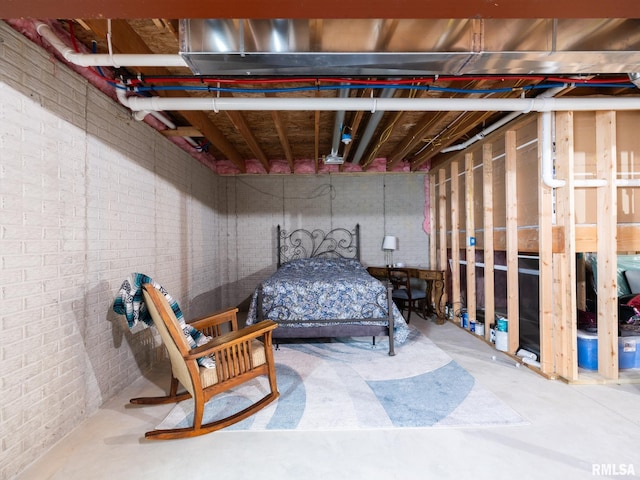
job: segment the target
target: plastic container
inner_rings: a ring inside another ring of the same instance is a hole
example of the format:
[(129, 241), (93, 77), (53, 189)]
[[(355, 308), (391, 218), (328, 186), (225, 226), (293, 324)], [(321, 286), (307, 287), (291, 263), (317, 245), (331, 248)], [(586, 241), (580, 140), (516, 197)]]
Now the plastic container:
[(640, 368), (640, 336), (623, 336), (618, 339), (619, 368), (622, 369)]
[(506, 352), (508, 351), (508, 333), (503, 331), (496, 331), (495, 336), (495, 348), (498, 350)]
[[(586, 332), (582, 330), (578, 330), (577, 335), (578, 357), (578, 366), (590, 370), (598, 370), (598, 353), (597, 334)], [(618, 338), (618, 363), (619, 369), (627, 369), (640, 368), (640, 336), (627, 336)]]
[(496, 330), (500, 332), (508, 332), (508, 320), (507, 318), (500, 315), (496, 315)]
[(578, 366), (590, 370), (597, 370), (598, 366), (597, 334), (586, 332), (578, 329), (577, 334), (578, 362)]

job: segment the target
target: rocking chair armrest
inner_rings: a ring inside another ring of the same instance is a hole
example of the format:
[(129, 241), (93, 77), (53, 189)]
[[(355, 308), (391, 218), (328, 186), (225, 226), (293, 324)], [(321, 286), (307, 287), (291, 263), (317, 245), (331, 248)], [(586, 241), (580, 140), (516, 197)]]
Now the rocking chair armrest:
[(229, 345), (238, 344), (258, 337), (265, 336), (266, 344), (270, 344), (271, 335), (273, 330), (279, 326), (275, 321), (265, 320), (237, 331), (229, 332), (215, 338), (203, 345), (190, 350), (184, 358), (188, 360), (196, 359), (203, 356), (207, 356), (229, 347)]
[(211, 337), (218, 337), (223, 334), (224, 331), (234, 331), (238, 330), (238, 320), (237, 315), (238, 311), (238, 307), (231, 307), (188, 322), (190, 326)]
[(215, 312), (206, 315), (189, 321), (188, 323), (195, 328), (199, 330), (198, 326), (205, 327), (221, 324), (225, 322), (231, 321), (231, 319), (235, 317), (238, 311), (238, 307), (230, 307), (225, 309)]

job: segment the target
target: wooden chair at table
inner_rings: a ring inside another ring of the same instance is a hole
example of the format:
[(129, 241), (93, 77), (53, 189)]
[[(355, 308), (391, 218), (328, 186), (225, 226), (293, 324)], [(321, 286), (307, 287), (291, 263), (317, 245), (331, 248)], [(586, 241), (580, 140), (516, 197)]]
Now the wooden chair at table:
[[(145, 437), (152, 439), (171, 439), (197, 436), (219, 430), (249, 417), (279, 397), (277, 386), (272, 341), (272, 332), (278, 325), (273, 321), (263, 321), (248, 327), (237, 330), (236, 307), (190, 323), (193, 327), (214, 338), (204, 345), (191, 349), (188, 344), (177, 319), (164, 295), (150, 284), (144, 284), (142, 288), (145, 302), (155, 325), (169, 354), (172, 373), (170, 389), (168, 396), (133, 398), (131, 404), (159, 404), (172, 403), (191, 398), (194, 402), (194, 424), (188, 427), (145, 432)], [(266, 375), (269, 383), (269, 392), (261, 399), (240, 411), (218, 420), (206, 424), (202, 424), (205, 404), (214, 396), (262, 375)], [(197, 359), (204, 356), (211, 356), (215, 362), (215, 368), (206, 368), (199, 365)], [(178, 394), (179, 383), (186, 391)], [(223, 324), (229, 331), (223, 333)]]
[(401, 311), (406, 307), (408, 311), (407, 318), (407, 323), (411, 322), (410, 321), (412, 310), (420, 308), (422, 303), (422, 317), (426, 318), (425, 308), (427, 295), (425, 289), (419, 289), (412, 286), (410, 273), (408, 269), (393, 267), (387, 269), (389, 281), (393, 284), (392, 298)]

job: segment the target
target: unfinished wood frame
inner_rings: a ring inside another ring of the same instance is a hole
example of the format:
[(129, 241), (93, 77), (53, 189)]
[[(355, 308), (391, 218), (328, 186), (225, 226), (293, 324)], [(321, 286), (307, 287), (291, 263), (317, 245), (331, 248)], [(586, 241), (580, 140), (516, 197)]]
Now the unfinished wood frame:
[[(448, 284), (447, 279), (449, 269), (447, 263), (447, 215), (446, 217), (447, 208), (446, 172), (444, 168), (438, 171), (438, 190), (439, 194), (438, 199), (438, 216), (439, 220), (438, 227), (439, 249), (439, 256), (437, 257), (438, 265), (438, 270), (441, 270), (445, 272), (445, 286)], [(445, 287), (445, 292), (443, 296), (443, 302), (447, 302), (448, 298)], [(435, 257), (432, 257), (432, 261), (434, 261)]]
[[(616, 150), (616, 129), (615, 112), (596, 112), (595, 118), (596, 124), (596, 139), (597, 167), (598, 178), (606, 180), (607, 184), (603, 186), (597, 187), (597, 202), (598, 206), (597, 221), (597, 240), (598, 270), (597, 281), (598, 303), (597, 321), (598, 327), (598, 373), (608, 379), (615, 379), (619, 377), (618, 366), (618, 315), (616, 273), (617, 263), (610, 260), (617, 257), (616, 229), (617, 221), (617, 209), (616, 170), (617, 161)], [(600, 261), (600, 259), (611, 259), (608, 261)]]
[[(574, 181), (572, 173), (574, 169), (574, 156), (573, 152), (574, 136), (573, 112), (559, 112), (555, 114), (556, 130), (556, 155), (561, 161), (556, 164), (557, 176), (565, 181), (565, 187), (556, 190), (556, 220), (558, 225), (563, 225), (566, 231), (565, 252), (553, 254), (553, 292), (558, 292), (553, 297), (552, 312), (546, 312), (548, 295), (541, 311), (544, 335), (544, 358), (541, 369), (546, 372), (554, 371), (560, 376), (570, 381), (578, 380), (577, 351), (577, 325), (575, 320), (577, 308), (577, 287), (580, 283), (576, 274), (575, 217), (575, 208)], [(584, 300), (584, 276), (582, 283)], [(551, 332), (547, 329), (552, 322)], [(583, 300), (582, 308), (586, 308)], [(551, 359), (554, 363), (552, 370)]]
[[(449, 291), (456, 311), (466, 305), (471, 320), (475, 313), (477, 279), (473, 280), (475, 253), (479, 248), (484, 254), (484, 307), (487, 326), (494, 320), (496, 307), (494, 277), (487, 273), (494, 270), (494, 252), (505, 252), (507, 263), (507, 315), (509, 319), (508, 353), (514, 354), (518, 350), (519, 288), (518, 279), (519, 253), (535, 253), (539, 259), (539, 310), (540, 362), (538, 371), (548, 378), (560, 377), (570, 382), (590, 383), (640, 379), (627, 371), (621, 380), (618, 365), (618, 311), (616, 257), (619, 253), (640, 252), (640, 185), (618, 184), (619, 168), (625, 167), (622, 178), (638, 179), (640, 170), (640, 140), (633, 130), (640, 118), (640, 112), (559, 112), (550, 114), (555, 121), (552, 131), (555, 136), (555, 178), (565, 183), (555, 188), (546, 185), (542, 172), (542, 157), (539, 141), (530, 134), (542, 135), (541, 114), (530, 115), (490, 135), (472, 147), (455, 155), (431, 174), (439, 194), (436, 209), (438, 246), (432, 253), (440, 268), (452, 275)], [(585, 295), (588, 284), (581, 252), (597, 253), (598, 333), (598, 372), (591, 372), (578, 368), (577, 327), (577, 310), (586, 308)], [(460, 278), (461, 253), (466, 254), (468, 278)], [(475, 168), (481, 168), (482, 194), (474, 184)], [(598, 183), (580, 182), (576, 180), (596, 178)], [(466, 169), (460, 174), (459, 165), (463, 160)], [(473, 165), (480, 154), (483, 158), (478, 166)], [(470, 237), (476, 238), (476, 246), (471, 248)], [(461, 291), (466, 285), (466, 298), (462, 298)], [(531, 148), (535, 148), (535, 159), (531, 159)], [(489, 340), (490, 333), (487, 327), (484, 338)]]
[(508, 353), (516, 354), (519, 343), (519, 326), (516, 320), (519, 318), (518, 283), (518, 222), (517, 170), (517, 142), (516, 130), (507, 130), (505, 137), (505, 174), (506, 234), (507, 240), (506, 244), (507, 270), (507, 316), (509, 320), (508, 325)]
[(466, 225), (465, 229), (466, 261), (466, 289), (467, 293), (466, 304), (468, 315), (468, 323), (467, 328), (470, 329), (471, 324), (476, 322), (476, 287), (475, 232), (474, 211), (475, 207), (474, 186), (474, 155), (468, 152), (465, 156), (465, 213)]
[(455, 311), (459, 311), (462, 307), (462, 303), (460, 287), (460, 258), (459, 241), (460, 231), (459, 208), (459, 186), (458, 161), (452, 161), (450, 167), (451, 182), (450, 186), (451, 190), (450, 202), (451, 224), (451, 254), (452, 260), (451, 271), (452, 279), (451, 283), (452, 287), (452, 305)]
[[(493, 153), (492, 144), (488, 143), (483, 146), (482, 154), (483, 164), (483, 225), (484, 247), (484, 258), (485, 272), (494, 272), (494, 248), (493, 191)], [(485, 340), (490, 341), (490, 328), (489, 330), (490, 319), (495, 318), (495, 304), (494, 275), (485, 273), (484, 277), (485, 309)]]

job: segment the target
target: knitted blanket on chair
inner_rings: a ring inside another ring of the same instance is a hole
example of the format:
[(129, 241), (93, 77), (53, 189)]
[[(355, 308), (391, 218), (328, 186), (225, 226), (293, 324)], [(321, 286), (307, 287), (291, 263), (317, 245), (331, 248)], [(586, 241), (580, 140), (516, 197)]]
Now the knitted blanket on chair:
[[(205, 344), (212, 339), (186, 323), (178, 304), (166, 291), (161, 285), (154, 281), (148, 276), (141, 273), (132, 273), (122, 284), (114, 301), (113, 309), (117, 314), (124, 315), (127, 321), (128, 327), (132, 330), (141, 324), (147, 327), (153, 325), (153, 320), (144, 301), (142, 290), (142, 285), (148, 283), (150, 284), (164, 295), (173, 311), (181, 327), (190, 348), (194, 348)], [(215, 365), (213, 359), (209, 357), (202, 357), (197, 360), (200, 365), (212, 369)]]

